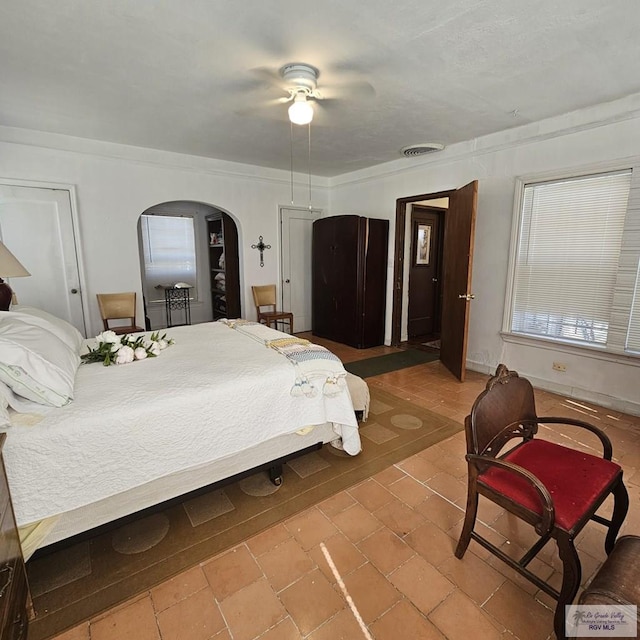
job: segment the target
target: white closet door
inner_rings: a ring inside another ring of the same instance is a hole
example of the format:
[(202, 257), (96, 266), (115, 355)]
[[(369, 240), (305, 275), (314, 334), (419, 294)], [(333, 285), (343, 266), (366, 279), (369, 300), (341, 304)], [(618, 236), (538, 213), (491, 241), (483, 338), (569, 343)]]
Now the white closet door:
[(321, 210), (315, 210), (288, 208), (282, 207), (280, 211), (281, 223), (281, 264), (282, 284), (281, 289), (282, 309), (294, 313), (294, 332), (311, 331), (312, 323), (311, 307), (312, 245), (312, 229), (313, 221), (321, 217)]
[(85, 320), (80, 289), (80, 279), (69, 190), (0, 185), (0, 238), (30, 273), (30, 277), (11, 278), (9, 282), (20, 304), (40, 308), (73, 324), (85, 336)]

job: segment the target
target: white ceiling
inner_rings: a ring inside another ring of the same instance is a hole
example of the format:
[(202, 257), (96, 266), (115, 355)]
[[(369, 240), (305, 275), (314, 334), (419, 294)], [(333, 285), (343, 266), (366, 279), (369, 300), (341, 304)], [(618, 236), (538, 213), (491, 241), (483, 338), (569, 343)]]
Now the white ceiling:
[[(455, 143), (640, 92), (640, 2), (634, 0), (209, 0), (1, 0), (0, 5), (0, 124), (286, 169), (291, 165), (287, 105), (255, 106), (284, 94), (264, 79), (268, 70), (276, 71), (287, 62), (305, 61), (320, 69), (319, 91), (341, 85), (339, 96), (317, 114), (312, 127), (312, 173), (329, 177), (396, 159), (402, 146), (424, 142)], [(296, 168), (306, 171), (306, 128), (294, 128)], [(350, 83), (371, 85), (376, 92), (360, 97), (349, 95)]]

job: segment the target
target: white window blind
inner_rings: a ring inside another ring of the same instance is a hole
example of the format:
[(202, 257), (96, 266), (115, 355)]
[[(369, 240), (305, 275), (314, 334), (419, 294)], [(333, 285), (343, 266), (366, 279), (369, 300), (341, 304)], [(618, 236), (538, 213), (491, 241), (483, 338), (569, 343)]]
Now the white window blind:
[(178, 283), (185, 283), (193, 287), (190, 293), (191, 299), (197, 299), (196, 285), (197, 281), (194, 224), (193, 217), (186, 216), (147, 215), (142, 214), (140, 222), (144, 260), (144, 293), (148, 302), (165, 302), (163, 286), (172, 286)]
[[(625, 350), (640, 354), (640, 260), (638, 266), (636, 270), (634, 287), (633, 288), (633, 298)], [(635, 236), (639, 247), (640, 245), (640, 224), (635, 231)]]
[(594, 345), (607, 345), (625, 225), (632, 171), (621, 171), (525, 185), (522, 204), (520, 232), (515, 265), (511, 320), (511, 332)]

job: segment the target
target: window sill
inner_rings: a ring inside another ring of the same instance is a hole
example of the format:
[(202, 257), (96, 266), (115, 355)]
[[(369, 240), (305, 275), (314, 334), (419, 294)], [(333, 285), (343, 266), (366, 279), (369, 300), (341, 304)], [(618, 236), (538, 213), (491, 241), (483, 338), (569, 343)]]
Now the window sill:
[(609, 350), (604, 347), (600, 347), (588, 345), (579, 345), (559, 342), (541, 337), (533, 337), (503, 331), (499, 334), (505, 342), (560, 352), (593, 359), (606, 361), (614, 363), (640, 367), (640, 354), (636, 355), (615, 351)]

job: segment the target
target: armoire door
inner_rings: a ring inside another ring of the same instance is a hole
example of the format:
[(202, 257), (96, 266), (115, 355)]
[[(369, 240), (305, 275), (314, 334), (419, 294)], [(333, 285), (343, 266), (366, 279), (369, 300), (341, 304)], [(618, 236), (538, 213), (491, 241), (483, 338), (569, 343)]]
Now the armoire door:
[(315, 335), (360, 348), (382, 344), (384, 337), (384, 329), (388, 235), (388, 221), (367, 218), (354, 215), (345, 215), (326, 218), (316, 221), (313, 227), (313, 331)]
[(359, 298), (362, 298), (362, 305), (358, 310), (361, 329), (356, 346), (360, 348), (367, 348), (384, 344), (385, 327), (388, 238), (389, 222), (383, 219), (361, 218), (362, 232), (360, 238), (361, 246), (362, 276), (363, 284), (360, 289)]
[(360, 218), (356, 216), (337, 216), (330, 256), (330, 267), (332, 275), (332, 293), (334, 309), (332, 316), (332, 332), (337, 341), (351, 345), (358, 344), (361, 333), (362, 323), (358, 311), (362, 306), (363, 287), (361, 270), (362, 250), (360, 243)]
[(335, 234), (335, 223), (327, 219), (321, 219), (313, 223), (312, 242), (312, 331), (315, 336), (330, 338), (334, 335), (334, 316), (336, 311), (335, 300), (333, 294), (335, 275), (332, 258)]

